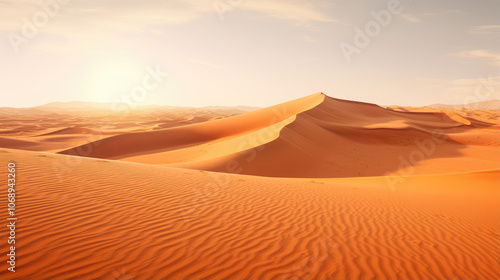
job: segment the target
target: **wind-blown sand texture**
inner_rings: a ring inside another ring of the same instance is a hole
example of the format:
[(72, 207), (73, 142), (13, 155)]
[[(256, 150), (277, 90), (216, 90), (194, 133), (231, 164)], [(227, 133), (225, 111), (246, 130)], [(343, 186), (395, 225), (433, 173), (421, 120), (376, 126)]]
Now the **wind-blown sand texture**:
[[(121, 118), (118, 127), (93, 127), (85, 123), (89, 116), (77, 116), (66, 123), (75, 125), (64, 128), (49, 118), (30, 122), (27, 115), (2, 117), (2, 131), (0, 143), (0, 165), (13, 161), (17, 164), (17, 273), (7, 272), (6, 253), (0, 255), (0, 279), (500, 279), (500, 233), (499, 190), (500, 176), (498, 123), (487, 117), (495, 112), (478, 110), (474, 117), (454, 111), (404, 112), (397, 108), (385, 109), (375, 105), (331, 98), (320, 93), (271, 107), (210, 121), (161, 129), (144, 129), (147, 113), (140, 121)], [(2, 230), (0, 238), (2, 252), (7, 252), (7, 230)], [(0, 188), (0, 197), (6, 197), (6, 188)]]

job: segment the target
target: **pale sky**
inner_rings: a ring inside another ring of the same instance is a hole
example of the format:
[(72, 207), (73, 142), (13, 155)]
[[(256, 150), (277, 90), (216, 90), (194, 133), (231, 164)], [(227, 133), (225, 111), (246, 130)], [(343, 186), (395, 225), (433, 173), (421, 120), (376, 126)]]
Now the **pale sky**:
[[(2, 97), (0, 106), (27, 107), (58, 101), (130, 102), (137, 105), (153, 104), (179, 106), (233, 105), (268, 106), (322, 91), (332, 97), (389, 105), (405, 105), (418, 106), (436, 103), (459, 104), (500, 98), (500, 1), (444, 0), (365, 0), (308, 1), (288, 0), (136, 0), (43, 0), (44, 8), (35, 0), (0, 0), (0, 78)], [(160, 71), (155, 80), (148, 72)]]

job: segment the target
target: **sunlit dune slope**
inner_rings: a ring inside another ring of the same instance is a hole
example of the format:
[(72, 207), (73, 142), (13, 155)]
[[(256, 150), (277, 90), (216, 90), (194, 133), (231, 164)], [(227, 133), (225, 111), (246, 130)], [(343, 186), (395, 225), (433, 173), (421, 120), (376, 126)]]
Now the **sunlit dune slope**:
[[(18, 220), (16, 248), (16, 273), (0, 269), (0, 279), (51, 279), (134, 279), (139, 280), (176, 279), (500, 279), (498, 241), (500, 231), (498, 221), (499, 169), (486, 172), (425, 176), (407, 176), (396, 185), (388, 185), (384, 177), (332, 179), (280, 179), (178, 169), (169, 167), (15, 150), (0, 149), (0, 165), (13, 161), (17, 163), (17, 180)], [(1, 242), (0, 249), (7, 253), (7, 242)], [(0, 254), (0, 263), (6, 264), (6, 254)], [(6, 197), (6, 188), (0, 188), (0, 197)], [(7, 241), (7, 231), (2, 231), (0, 238)]]
[(221, 119), (179, 127), (142, 132), (121, 134), (116, 136), (104, 139), (98, 143), (91, 143), (60, 152), (62, 154), (81, 155), (82, 151), (86, 151), (84, 156), (100, 158), (120, 158), (148, 153), (154, 153), (193, 146), (217, 140), (234, 137), (253, 132), (270, 126), (283, 121), (313, 107), (322, 102), (324, 98), (323, 94), (318, 93), (300, 99), (270, 107), (227, 118)]

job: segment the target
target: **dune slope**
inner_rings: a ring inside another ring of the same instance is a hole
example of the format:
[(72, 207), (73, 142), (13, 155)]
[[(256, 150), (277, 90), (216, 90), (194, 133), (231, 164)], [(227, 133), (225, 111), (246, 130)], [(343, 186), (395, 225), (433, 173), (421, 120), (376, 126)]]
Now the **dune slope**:
[(226, 138), (234, 137), (261, 129), (280, 122), (297, 114), (313, 107), (322, 102), (324, 95), (318, 93), (285, 103), (227, 118), (214, 120), (207, 122), (194, 124), (178, 127), (143, 132), (131, 133), (125, 133), (104, 139), (98, 143), (91, 143), (59, 152), (62, 154), (82, 155), (82, 151), (86, 150), (85, 156), (99, 158), (106, 158), (110, 159), (121, 158), (125, 156), (132, 156), (147, 153), (154, 153), (188, 147)]
[[(376, 105), (336, 99), (326, 97), (322, 103), (297, 115), (294, 121), (281, 129), (277, 139), (253, 148), (231, 154), (227, 154), (201, 160), (170, 162), (172, 166), (213, 171), (276, 177), (342, 177), (375, 176), (401, 172), (416, 174), (434, 174), (500, 168), (499, 157), (500, 134), (488, 123), (476, 123), (472, 127), (470, 121), (462, 117), (439, 112), (400, 112), (382, 108)], [(148, 157), (126, 159), (150, 164)], [(168, 153), (163, 156), (171, 161), (177, 159), (174, 153)]]

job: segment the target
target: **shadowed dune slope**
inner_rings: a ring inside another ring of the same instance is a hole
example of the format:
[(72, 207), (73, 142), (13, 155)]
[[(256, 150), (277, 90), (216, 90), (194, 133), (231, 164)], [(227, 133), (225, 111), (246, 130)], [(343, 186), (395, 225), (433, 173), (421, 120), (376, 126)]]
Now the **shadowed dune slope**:
[[(39, 280), (80, 279), (133, 279), (140, 280), (183, 279), (499, 279), (498, 222), (499, 171), (429, 176), (410, 176), (393, 188), (389, 188), (384, 178), (359, 178), (322, 180), (269, 178), (178, 169), (169, 167), (14, 150), (1, 149), (0, 164), (5, 167), (13, 159), (17, 164), (16, 199), (19, 203), (17, 211), (16, 274), (6, 270), (6, 253), (0, 255), (0, 261), (5, 269), (0, 270), (0, 279), (35, 279)], [(0, 197), (7, 197), (7, 188), (0, 188)], [(7, 253), (7, 242), (1, 242), (0, 249)], [(1, 240), (7, 240), (7, 231), (1, 231)]]
[(321, 104), (297, 115), (296, 119), (281, 130), (278, 138), (270, 142), (254, 148), (232, 154), (195, 161), (171, 163), (172, 166), (213, 171), (276, 177), (338, 177), (379, 176), (403, 171), (407, 174), (434, 174), (475, 170), (485, 170), (500, 167), (499, 132), (493, 129), (487, 129), (492, 125), (485, 123), (480, 130), (477, 123), (472, 128), (468, 119), (440, 112), (401, 112), (382, 108), (376, 105), (326, 97)]
[(221, 139), (233, 137), (252, 132), (269, 126), (296, 115), (315, 106), (323, 101), (324, 95), (320, 93), (319, 93), (285, 103), (227, 118), (221, 119), (179, 127), (134, 133), (128, 133), (119, 135), (104, 139), (98, 143), (91, 143), (60, 152), (61, 154), (82, 155), (82, 151), (87, 151), (84, 156), (99, 158), (118, 158), (126, 156), (164, 151), (191, 146)]

